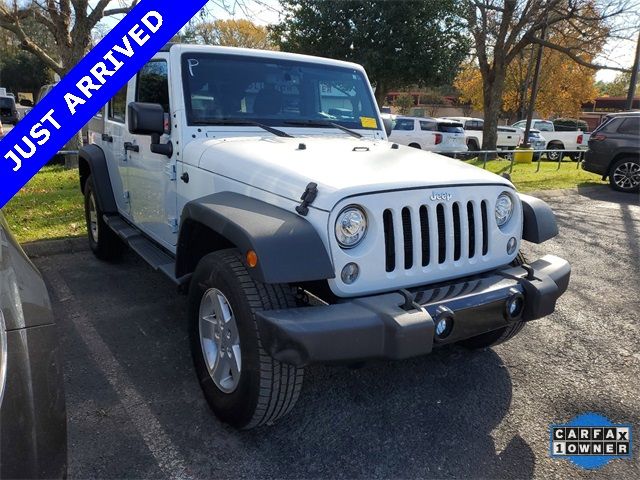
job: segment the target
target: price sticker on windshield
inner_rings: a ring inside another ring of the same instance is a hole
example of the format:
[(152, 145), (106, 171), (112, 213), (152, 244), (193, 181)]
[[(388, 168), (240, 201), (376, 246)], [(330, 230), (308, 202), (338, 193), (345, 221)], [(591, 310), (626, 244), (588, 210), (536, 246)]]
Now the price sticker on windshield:
[(375, 118), (369, 117), (360, 117), (361, 125), (363, 128), (367, 128), (376, 129), (377, 127), (377, 122)]

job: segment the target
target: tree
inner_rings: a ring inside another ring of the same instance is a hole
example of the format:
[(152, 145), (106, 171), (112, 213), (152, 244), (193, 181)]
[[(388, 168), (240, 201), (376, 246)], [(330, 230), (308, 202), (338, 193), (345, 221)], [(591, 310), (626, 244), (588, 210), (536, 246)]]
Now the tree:
[[(554, 50), (546, 49), (543, 55), (538, 94), (536, 99), (535, 110), (544, 117), (555, 116), (577, 117), (583, 103), (593, 100), (597, 95), (594, 80), (595, 71), (577, 63), (562, 53)], [(516, 120), (525, 118), (527, 105), (531, 96), (531, 66), (537, 53), (535, 49), (530, 49), (519, 56), (506, 68), (504, 89), (502, 95), (502, 106), (500, 114)], [(467, 63), (456, 78), (455, 85), (461, 93), (462, 100), (472, 103), (474, 108), (480, 110), (484, 109), (484, 97), (483, 80), (479, 67)]]
[(2, 55), (0, 58), (0, 84), (8, 90), (15, 93), (20, 92), (31, 92), (35, 96), (42, 86), (53, 81), (53, 72), (42, 62), (38, 58), (27, 52), (19, 51), (17, 53), (9, 55)]
[(387, 92), (392, 89), (400, 89), (413, 85), (438, 85), (451, 82), (460, 63), (468, 53), (469, 45), (460, 20), (458, 3), (454, 0), (392, 0), (386, 1), (364, 0), (330, 1), (318, 0), (281, 0), (283, 20), (271, 28), (272, 37), (282, 50), (347, 60), (363, 64), (376, 88), (375, 94), (378, 104), (382, 106)]
[(394, 105), (398, 111), (402, 115), (407, 115), (410, 111), (414, 104), (414, 100), (412, 95), (408, 93), (402, 93), (394, 100)]
[[(86, 0), (32, 0), (20, 4), (16, 1), (0, 0), (0, 27), (13, 33), (20, 43), (22, 48), (39, 58), (58, 75), (63, 76), (81, 60), (87, 52), (92, 42), (92, 32), (97, 23), (105, 17), (126, 13), (139, 1), (121, 2), (122, 6), (114, 8), (107, 8), (111, 2), (110, 0), (100, 0), (93, 2)], [(30, 22), (36, 22), (43, 29), (49, 32), (54, 40), (53, 50), (46, 48), (25, 26)]]
[[(593, 50), (601, 47), (614, 32), (611, 20), (616, 19), (618, 25), (623, 15), (632, 14), (638, 3), (634, 0), (547, 0), (464, 0), (465, 17), (474, 42), (477, 63), (482, 80), (482, 94), (485, 117), (483, 141), (483, 149), (495, 149), (497, 138), (497, 127), (499, 115), (503, 108), (503, 99), (507, 78), (507, 69), (526, 48), (536, 44), (562, 53), (578, 64), (588, 68), (597, 69), (604, 66), (593, 63)], [(625, 25), (619, 28), (629, 28)]]
[[(627, 95), (631, 79), (631, 72), (624, 72), (617, 75), (613, 81), (609, 82), (597, 82), (596, 87), (601, 95), (614, 96), (625, 96)], [(636, 91), (640, 88), (640, 81), (638, 81)]]
[(196, 43), (207, 45), (216, 45), (270, 50), (275, 48), (274, 44), (270, 41), (267, 28), (262, 26), (257, 25), (250, 21), (245, 19), (237, 20), (219, 20), (211, 21), (205, 20), (191, 23), (187, 28), (185, 36)]
[[(22, 50), (20, 44), (13, 33), (6, 30), (0, 29), (0, 85), (13, 93), (22, 92), (29, 92), (36, 94), (42, 85), (53, 82), (53, 73), (42, 60), (30, 53)], [(46, 48), (50, 48), (53, 44), (53, 40), (47, 31), (43, 31), (36, 23), (27, 21), (23, 27), (31, 34)]]

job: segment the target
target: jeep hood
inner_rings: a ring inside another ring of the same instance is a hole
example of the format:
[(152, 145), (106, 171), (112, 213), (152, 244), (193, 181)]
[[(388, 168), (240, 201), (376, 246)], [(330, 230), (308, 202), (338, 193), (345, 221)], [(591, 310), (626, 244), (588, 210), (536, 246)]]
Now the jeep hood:
[(318, 186), (318, 195), (312, 206), (325, 210), (331, 210), (339, 201), (348, 196), (384, 190), (397, 190), (423, 187), (428, 188), (452, 185), (465, 185), (494, 183), (512, 187), (511, 183), (502, 177), (460, 161), (429, 152), (403, 146), (393, 150), (391, 142), (339, 137), (311, 137), (279, 138), (246, 137), (240, 138), (199, 140), (188, 144), (183, 156), (203, 169), (299, 202), (308, 182), (315, 182)]

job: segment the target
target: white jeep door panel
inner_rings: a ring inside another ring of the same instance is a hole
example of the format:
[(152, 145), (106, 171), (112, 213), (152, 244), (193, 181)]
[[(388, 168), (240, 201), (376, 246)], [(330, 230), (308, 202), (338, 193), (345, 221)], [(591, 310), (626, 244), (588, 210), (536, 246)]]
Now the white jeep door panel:
[[(169, 158), (165, 155), (152, 153), (150, 149), (151, 135), (134, 135), (126, 132), (124, 149), (126, 147), (129, 160), (128, 181), (132, 220), (140, 229), (163, 246), (170, 249), (177, 241), (178, 223), (176, 189), (176, 166), (175, 158)], [(135, 94), (132, 101), (159, 104), (165, 109), (167, 132), (170, 127), (169, 117), (171, 110), (169, 87), (169, 62), (163, 58), (156, 58), (145, 65), (138, 74), (135, 80)], [(167, 133), (161, 137), (161, 143), (166, 143), (171, 140), (171, 135)]]
[(125, 135), (127, 131), (126, 122), (126, 106), (132, 97), (130, 88), (126, 84), (107, 104), (104, 114), (104, 133), (99, 136), (98, 141), (105, 154), (115, 200), (119, 211), (124, 216), (130, 219), (130, 205), (128, 197), (128, 165), (126, 153), (123, 147)]

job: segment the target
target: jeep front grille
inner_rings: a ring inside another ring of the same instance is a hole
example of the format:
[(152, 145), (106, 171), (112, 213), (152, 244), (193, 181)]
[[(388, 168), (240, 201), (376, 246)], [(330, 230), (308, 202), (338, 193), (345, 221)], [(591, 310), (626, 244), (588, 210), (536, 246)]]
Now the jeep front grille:
[(409, 271), (417, 264), (425, 267), (450, 261), (470, 260), (481, 255), (487, 255), (489, 248), (488, 215), (488, 202), (484, 200), (478, 202), (474, 201), (446, 203), (439, 203), (435, 205), (422, 205), (418, 207), (405, 206), (399, 210), (384, 209), (382, 221), (384, 232), (385, 254), (385, 271), (392, 272), (402, 268)]

